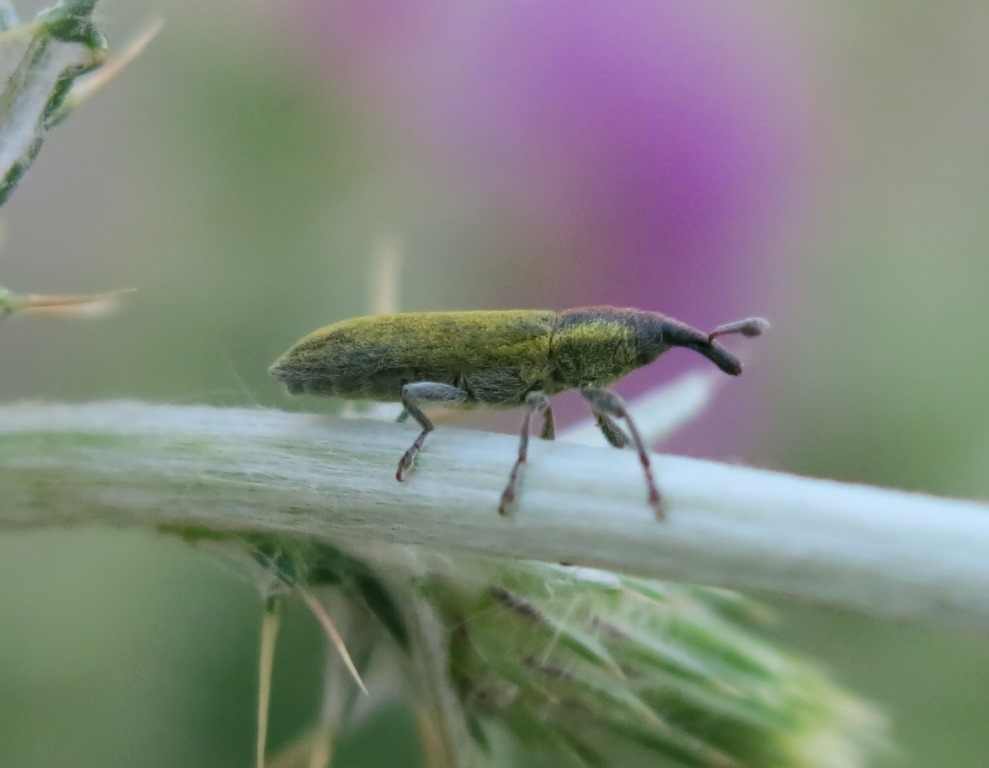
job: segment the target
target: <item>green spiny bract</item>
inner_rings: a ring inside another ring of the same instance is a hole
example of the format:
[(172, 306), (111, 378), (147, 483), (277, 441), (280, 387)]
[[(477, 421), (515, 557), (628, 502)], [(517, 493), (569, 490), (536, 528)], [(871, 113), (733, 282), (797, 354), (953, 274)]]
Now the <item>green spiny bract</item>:
[[(450, 556), (372, 545), (348, 551), (323, 543), (252, 536), (244, 537), (257, 561), (305, 589), (332, 586), (380, 622), (379, 637), (408, 664), (411, 693), (434, 729), (455, 753), (462, 732), (484, 753), (510, 748), (574, 767), (621, 768), (863, 768), (886, 744), (884, 717), (839, 687), (814, 665), (764, 641), (757, 631), (768, 615), (759, 605), (731, 591), (639, 579), (590, 569)], [(414, 628), (434, 621), (439, 629), (433, 636)], [(448, 696), (458, 705), (454, 712), (437, 704)], [(430, 693), (442, 689), (449, 693), (438, 698)]]
[(448, 629), (450, 678), (480, 748), (489, 748), (491, 730), (507, 730), (523, 750), (532, 750), (575, 766), (695, 766), (736, 768), (858, 768), (885, 743), (885, 722), (874, 710), (835, 685), (816, 667), (765, 642), (752, 631), (760, 608), (734, 592), (643, 580), (590, 570), (521, 563), (491, 564), (485, 571), (474, 564), (468, 579), (459, 571), (426, 579), (420, 586)]

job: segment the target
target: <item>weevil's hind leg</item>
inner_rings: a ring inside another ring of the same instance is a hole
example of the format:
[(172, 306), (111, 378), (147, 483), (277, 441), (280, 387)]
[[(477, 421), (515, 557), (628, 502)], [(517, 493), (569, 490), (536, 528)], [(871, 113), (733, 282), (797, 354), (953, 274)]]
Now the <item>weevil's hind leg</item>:
[[(520, 436), (518, 455), (510, 473), (508, 483), (501, 497), (498, 511), (503, 516), (507, 515), (510, 507), (517, 498), (519, 477), (522, 465), (526, 463), (531, 419), (534, 413), (551, 413), (549, 399), (543, 392), (532, 392), (527, 395), (524, 405), (525, 411)], [(552, 426), (552, 415), (544, 417), (543, 436), (545, 436), (547, 428), (547, 422)]]
[(403, 406), (403, 409), (396, 419), (396, 423), (404, 423), (409, 418), (410, 414), (409, 410)]
[(601, 412), (595, 412), (598, 426), (609, 444), (620, 449), (627, 447), (630, 442), (630, 438), (609, 415)]
[(585, 388), (580, 391), (598, 418), (607, 439), (611, 440), (604, 426), (606, 417), (620, 418), (624, 420), (633, 443), (638, 453), (644, 472), (648, 489), (648, 500), (656, 515), (657, 519), (665, 519), (660, 495), (656, 486), (652, 472), (648, 453), (635, 424), (631, 418), (622, 399), (617, 395), (604, 389)]
[(547, 399), (545, 407), (543, 411), (543, 423), (540, 435), (540, 438), (546, 440), (555, 440), (556, 435), (554, 418), (552, 409)]
[(402, 481), (405, 472), (411, 468), (415, 458), (422, 447), (427, 434), (434, 430), (434, 425), (421, 409), (420, 404), (432, 404), (454, 406), (464, 403), (468, 396), (467, 392), (455, 386), (439, 382), (414, 382), (402, 386), (401, 400), (405, 410), (422, 428), (421, 432), (400, 460), (396, 473), (396, 479)]

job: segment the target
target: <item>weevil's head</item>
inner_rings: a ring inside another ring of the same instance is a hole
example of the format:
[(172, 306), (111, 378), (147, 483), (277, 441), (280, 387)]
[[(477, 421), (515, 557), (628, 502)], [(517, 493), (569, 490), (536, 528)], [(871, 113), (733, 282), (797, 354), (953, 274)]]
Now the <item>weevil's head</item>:
[(718, 327), (710, 333), (704, 333), (672, 318), (664, 317), (657, 323), (656, 332), (663, 349), (676, 346), (689, 348), (705, 356), (721, 370), (730, 375), (739, 375), (742, 371), (742, 365), (738, 359), (713, 340), (720, 336), (736, 334), (751, 337), (760, 335), (770, 326), (766, 320), (759, 318), (751, 318), (726, 324)]

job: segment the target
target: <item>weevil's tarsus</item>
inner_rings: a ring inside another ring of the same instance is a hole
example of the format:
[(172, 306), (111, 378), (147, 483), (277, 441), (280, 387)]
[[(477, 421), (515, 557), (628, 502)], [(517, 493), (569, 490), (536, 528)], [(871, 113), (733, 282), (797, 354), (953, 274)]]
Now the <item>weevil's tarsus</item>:
[(401, 458), (398, 465), (395, 476), (398, 481), (404, 481), (405, 473), (412, 467), (416, 457), (421, 449), (428, 433), (434, 429), (432, 423), (427, 420), (427, 424)]
[[(526, 462), (529, 441), (531, 418), (535, 413), (552, 414), (549, 399), (543, 392), (531, 392), (526, 397), (524, 405), (525, 411), (520, 434), (520, 439), (517, 458), (510, 472), (508, 482), (502, 494), (498, 510), (502, 516), (506, 516), (517, 497), (519, 477), (522, 465)], [(552, 417), (544, 417), (544, 433), (547, 422), (552, 423)]]
[(434, 425), (419, 406), (430, 404), (453, 406), (461, 404), (468, 399), (468, 392), (447, 383), (425, 381), (409, 383), (402, 386), (401, 401), (405, 410), (423, 429), (399, 462), (395, 479), (402, 481), (406, 472), (412, 467), (416, 456), (420, 451), (429, 432), (434, 430)]
[(649, 455), (636, 426), (628, 412), (624, 401), (616, 394), (607, 390), (591, 388), (582, 388), (581, 393), (596, 415), (623, 419), (628, 429), (629, 434), (638, 454), (645, 476), (648, 489), (648, 501), (659, 521), (665, 519), (665, 513), (662, 506), (662, 501), (653, 476)]
[(259, 672), (256, 747), (256, 768), (264, 768), (270, 706), (273, 663), (278, 631), (280, 626), (282, 599), (275, 597), (265, 598), (264, 610), (262, 618), (259, 657)]

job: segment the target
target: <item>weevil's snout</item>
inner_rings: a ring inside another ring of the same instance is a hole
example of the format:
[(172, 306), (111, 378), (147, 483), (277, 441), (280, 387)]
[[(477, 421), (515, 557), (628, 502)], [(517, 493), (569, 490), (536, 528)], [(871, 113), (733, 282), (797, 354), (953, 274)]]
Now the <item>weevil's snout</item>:
[(702, 354), (710, 360), (722, 371), (727, 374), (734, 376), (741, 374), (742, 370), (742, 366), (740, 361), (721, 346), (706, 339), (706, 347), (704, 345), (693, 347), (696, 351)]
[(707, 334), (675, 321), (669, 321), (663, 329), (664, 341), (670, 345), (687, 347), (705, 356), (727, 375), (739, 375), (742, 371), (742, 366), (739, 360), (722, 347), (714, 342), (716, 337), (736, 334), (751, 337), (761, 335), (769, 326), (768, 322), (760, 318), (749, 318), (744, 320), (734, 322), (719, 326)]

